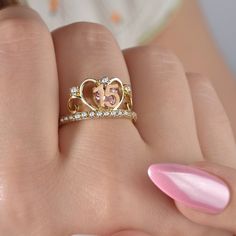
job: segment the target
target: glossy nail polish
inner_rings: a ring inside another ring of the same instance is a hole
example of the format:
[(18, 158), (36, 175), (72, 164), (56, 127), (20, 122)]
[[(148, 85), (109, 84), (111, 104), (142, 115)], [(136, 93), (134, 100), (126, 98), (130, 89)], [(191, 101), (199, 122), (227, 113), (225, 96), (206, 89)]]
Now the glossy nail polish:
[(203, 212), (215, 214), (222, 212), (228, 204), (230, 197), (230, 192), (228, 186), (219, 178), (206, 172), (194, 167), (187, 166), (175, 164), (155, 164), (150, 166), (148, 170), (148, 174), (150, 178), (157, 187), (170, 197), (179, 202), (189, 207), (197, 209)]

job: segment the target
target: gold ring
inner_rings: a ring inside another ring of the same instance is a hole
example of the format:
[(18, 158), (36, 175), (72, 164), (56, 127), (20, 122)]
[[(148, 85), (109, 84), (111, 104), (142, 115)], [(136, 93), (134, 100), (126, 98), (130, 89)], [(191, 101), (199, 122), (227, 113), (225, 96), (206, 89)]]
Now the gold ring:
[(72, 122), (90, 119), (107, 118), (124, 118), (129, 119), (135, 121), (137, 120), (137, 115), (132, 109), (133, 107), (131, 86), (123, 83), (119, 78), (112, 78), (104, 77), (98, 80), (89, 78), (82, 82), (80, 86), (70, 88), (70, 95), (67, 106), (68, 110), (70, 114), (60, 118), (60, 125)]

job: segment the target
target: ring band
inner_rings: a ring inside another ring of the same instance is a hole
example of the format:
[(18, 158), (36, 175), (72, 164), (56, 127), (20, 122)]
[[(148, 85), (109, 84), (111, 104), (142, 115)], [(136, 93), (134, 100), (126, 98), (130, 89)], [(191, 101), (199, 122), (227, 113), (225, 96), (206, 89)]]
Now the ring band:
[(119, 78), (112, 78), (104, 77), (98, 80), (94, 79), (87, 79), (78, 87), (72, 87), (70, 90), (70, 95), (67, 106), (68, 110), (70, 114), (60, 118), (60, 125), (72, 122), (91, 119), (106, 118), (122, 118), (129, 119), (133, 121), (137, 121), (137, 115), (132, 109), (133, 105), (132, 98), (132, 93), (131, 86), (123, 83)]
[(73, 122), (90, 119), (109, 118), (123, 118), (132, 120), (136, 121), (137, 117), (137, 115), (135, 112), (131, 111), (118, 109), (119, 110), (107, 111), (101, 111), (79, 112), (74, 114), (61, 117), (60, 121), (60, 125), (62, 125), (68, 123)]

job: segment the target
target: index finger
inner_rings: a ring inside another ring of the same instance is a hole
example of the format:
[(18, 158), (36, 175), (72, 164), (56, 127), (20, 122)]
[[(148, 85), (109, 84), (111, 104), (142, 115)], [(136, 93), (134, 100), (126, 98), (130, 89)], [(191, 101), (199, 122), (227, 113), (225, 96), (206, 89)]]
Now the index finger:
[(11, 162), (15, 156), (22, 164), (22, 159), (27, 159), (31, 162), (34, 162), (34, 158), (26, 158), (28, 153), (37, 159), (55, 157), (55, 153), (58, 147), (57, 135), (58, 131), (58, 85), (56, 64), (54, 50), (51, 35), (46, 26), (39, 16), (34, 11), (27, 7), (19, 6), (6, 8), (0, 11), (0, 109), (1, 137), (0, 142), (1, 158)]

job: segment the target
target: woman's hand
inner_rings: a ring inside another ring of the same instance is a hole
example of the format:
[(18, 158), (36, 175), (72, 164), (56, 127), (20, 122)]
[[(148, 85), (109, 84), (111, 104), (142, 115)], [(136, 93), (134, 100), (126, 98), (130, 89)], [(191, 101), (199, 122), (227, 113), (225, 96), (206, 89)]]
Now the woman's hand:
[[(146, 173), (150, 164), (158, 162), (173, 162), (185, 164), (206, 160), (217, 162), (232, 167), (236, 166), (235, 145), (229, 122), (212, 87), (204, 77), (194, 74), (186, 74), (178, 58), (170, 52), (154, 46), (146, 46), (127, 50), (122, 54), (110, 32), (100, 25), (85, 23), (77, 23), (59, 29), (50, 34), (42, 21), (32, 10), (22, 7), (13, 7), (0, 11), (0, 118), (1, 124), (0, 145), (0, 233), (5, 236), (24, 235), (70, 235), (76, 233), (111, 234), (123, 230), (136, 229), (155, 235), (167, 236), (172, 235), (209, 235), (233, 235), (224, 229), (223, 225), (214, 228), (194, 223), (179, 213), (172, 201), (150, 183)], [(134, 109), (138, 114), (138, 120), (135, 126), (129, 120), (102, 120), (82, 121), (61, 127), (58, 133), (58, 117), (67, 113), (66, 106), (69, 88), (79, 84), (87, 77), (100, 78), (105, 75), (112, 77), (117, 76), (125, 83), (132, 83), (134, 95)]]

